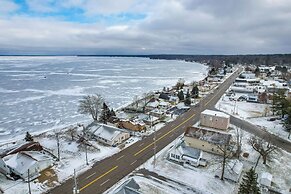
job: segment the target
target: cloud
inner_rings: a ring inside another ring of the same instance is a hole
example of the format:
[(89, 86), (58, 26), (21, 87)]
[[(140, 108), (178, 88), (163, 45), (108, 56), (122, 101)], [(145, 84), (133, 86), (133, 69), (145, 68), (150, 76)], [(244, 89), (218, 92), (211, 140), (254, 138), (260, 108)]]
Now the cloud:
[[(291, 1), (287, 0), (226, 0), (222, 2), (214, 0), (177, 0), (141, 1), (127, 0), (117, 3), (113, 0), (106, 1), (88, 0), (62, 0), (58, 1), (44, 0), (41, 6), (31, 0), (27, 0), (30, 4), (29, 9), (40, 13), (53, 13), (58, 12), (57, 16), (51, 15), (46, 17), (34, 16), (24, 13), (0, 18), (0, 28), (5, 30), (0, 30), (0, 52), (39, 52), (46, 53), (99, 54), (144, 54), (167, 53), (202, 54), (236, 54), (259, 53), (291, 53), (291, 42), (290, 38), (291, 30)], [(83, 23), (78, 20), (72, 20), (67, 21), (59, 17), (64, 9), (66, 12), (81, 8), (82, 14), (77, 17), (89, 18), (96, 22)], [(13, 5), (9, 14), (17, 9), (17, 5)]]
[(4, 15), (7, 14), (17, 11), (19, 8), (19, 6), (15, 3), (8, 0), (1, 0), (0, 3), (0, 16), (4, 14)]

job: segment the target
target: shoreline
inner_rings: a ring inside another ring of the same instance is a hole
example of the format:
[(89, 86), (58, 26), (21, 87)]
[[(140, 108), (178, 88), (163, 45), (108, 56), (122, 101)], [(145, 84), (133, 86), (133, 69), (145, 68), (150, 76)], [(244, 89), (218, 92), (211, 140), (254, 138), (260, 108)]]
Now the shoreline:
[[(85, 123), (92, 119), (88, 115), (87, 119), (83, 119), (79, 121), (75, 122), (70, 122), (59, 125), (58, 125), (51, 127), (45, 128), (38, 130), (30, 132), (33, 136), (37, 136), (41, 134), (47, 133), (56, 130), (60, 130), (68, 128), (73, 125), (75, 125), (79, 123)], [(3, 145), (8, 144), (12, 142), (18, 141), (24, 138), (25, 136), (25, 131), (21, 134), (16, 135), (12, 133), (8, 134), (5, 130), (5, 128), (1, 128), (1, 131), (5, 131), (4, 132), (2, 136), (0, 132), (0, 145)], [(192, 80), (196, 73), (202, 75), (200, 80), (199, 81), (204, 79), (207, 75), (207, 73), (209, 70), (209, 66), (200, 63), (198, 64), (205, 66), (206, 68), (204, 73), (204, 71), (196, 72), (198, 71), (192, 72), (192, 78), (185, 78), (187, 79), (192, 81), (186, 82), (188, 84), (196, 80)], [(124, 108), (133, 103), (132, 98), (130, 101), (116, 108), (112, 108), (116, 111), (120, 111)], [(139, 95), (136, 96), (141, 97), (144, 92), (145, 93), (152, 91), (161, 91), (162, 87), (161, 86), (157, 86), (157, 88), (153, 90), (147, 90), (143, 91), (143, 93)], [(166, 87), (172, 88), (174, 86), (172, 85), (168, 85), (170, 86), (163, 86)], [(46, 56), (49, 57), (57, 57), (55, 56)], [(194, 63), (189, 61), (186, 63)], [(148, 59), (151, 60), (158, 60), (156, 59)], [(177, 60), (178, 63), (182, 60)], [(73, 56), (67, 56), (70, 57), (75, 57)], [(179, 77), (177, 77), (177, 80), (174, 81), (178, 80)], [(25, 57), (23, 56), (18, 56), (21, 57)], [(40, 56), (36, 56), (34, 57), (38, 57)]]

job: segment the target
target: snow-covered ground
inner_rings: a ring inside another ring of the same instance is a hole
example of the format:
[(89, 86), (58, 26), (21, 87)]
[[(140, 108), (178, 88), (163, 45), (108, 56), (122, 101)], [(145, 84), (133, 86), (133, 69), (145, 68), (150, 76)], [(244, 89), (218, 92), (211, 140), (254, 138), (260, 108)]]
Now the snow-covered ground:
[[(143, 164), (136, 170), (144, 168), (147, 169), (176, 182), (186, 186), (186, 188), (173, 184), (169, 185), (169, 182), (164, 182), (160, 180), (153, 183), (152, 180), (145, 177), (141, 177), (136, 175), (132, 176), (140, 186), (142, 192), (149, 193), (151, 191), (162, 194), (167, 193), (193, 193), (194, 190), (198, 193), (211, 193), (215, 194), (226, 193), (232, 194), (237, 192), (239, 184), (237, 183), (226, 181), (222, 181), (218, 178), (215, 178), (215, 172), (221, 166), (222, 157), (217, 156), (205, 153), (208, 160), (208, 166), (206, 167), (193, 168), (189, 169), (166, 159), (168, 150), (179, 140), (177, 139), (157, 154), (156, 164), (154, 167), (153, 157), (144, 164)], [(283, 137), (287, 137), (282, 132), (283, 128), (279, 121), (268, 121), (268, 117), (264, 117), (271, 114), (268, 105), (255, 103), (230, 101), (227, 96), (223, 96), (217, 104), (216, 108), (238, 117), (248, 120), (250, 122), (263, 127)], [(262, 172), (268, 172), (273, 175), (272, 188), (285, 194), (289, 193), (291, 182), (291, 167), (289, 164), (291, 160), (291, 154), (281, 149), (276, 149), (270, 156), (267, 162), (267, 165), (264, 165), (262, 159), (257, 164), (256, 171), (260, 177)], [(247, 143), (252, 134), (242, 131), (242, 153), (239, 160), (242, 161), (244, 170), (242, 174), (252, 167), (254, 167), (259, 157), (258, 153), (254, 151), (252, 147)], [(108, 194), (112, 194), (114, 190), (130, 177), (126, 177), (114, 187), (107, 191)], [(238, 126), (231, 126), (229, 131), (234, 137)], [(247, 153), (249, 154), (247, 158), (243, 157), (243, 153)], [(192, 188), (191, 192), (188, 188)]]
[(79, 100), (85, 95), (98, 93), (102, 95), (111, 108), (117, 108), (131, 101), (135, 95), (140, 95), (145, 92), (156, 90), (160, 90), (165, 86), (169, 87), (175, 84), (179, 78), (183, 78), (187, 81), (200, 80), (206, 76), (207, 66), (200, 64), (181, 61), (161, 60), (151, 60), (147, 58), (88, 57), (0, 57), (0, 109), (6, 111), (0, 111), (0, 142), (13, 138), (28, 131), (32, 133), (54, 128), (62, 128), (70, 124), (82, 121), (89, 117), (81, 115), (77, 112)]
[[(137, 137), (132, 137), (125, 142), (123, 146), (111, 147), (100, 144), (95, 141), (89, 141), (93, 145), (88, 147), (88, 160), (89, 166), (86, 163), (85, 147), (76, 142), (76, 139), (72, 141), (69, 132), (64, 132), (59, 136), (60, 142), (60, 150), (61, 162), (56, 162), (56, 165), (49, 169), (44, 171), (40, 177), (36, 179), (31, 183), (32, 189), (32, 193), (42, 193), (50, 188), (59, 184), (73, 175), (75, 169), (78, 174), (89, 169), (95, 162), (103, 159), (110, 156), (131, 145), (141, 139)], [(26, 183), (21, 180), (16, 181), (8, 180), (0, 174), (0, 186), (5, 192), (5, 194), (26, 193), (28, 188)], [(57, 131), (50, 131), (52, 132), (47, 132), (34, 138), (35, 141), (37, 141), (47, 149), (57, 156), (57, 142), (55, 132)], [(4, 148), (10, 145), (8, 143), (5, 147), (3, 144), (0, 148)], [(79, 134), (81, 129), (79, 129)]]

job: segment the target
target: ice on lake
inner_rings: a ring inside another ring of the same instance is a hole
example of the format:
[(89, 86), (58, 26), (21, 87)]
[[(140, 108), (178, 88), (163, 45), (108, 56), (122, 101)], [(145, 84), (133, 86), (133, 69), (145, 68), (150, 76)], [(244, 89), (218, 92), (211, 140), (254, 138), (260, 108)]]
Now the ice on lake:
[(113, 108), (117, 108), (131, 101), (135, 95), (140, 95), (147, 91), (160, 90), (165, 86), (171, 86), (175, 84), (179, 78), (183, 78), (187, 81), (199, 80), (206, 76), (207, 67), (197, 63), (192, 63), (180, 61), (156, 60), (151, 60), (147, 58), (105, 57), (61, 57), (0, 57), (0, 137), (0, 141), (4, 139), (11, 138), (23, 134), (27, 131), (32, 132), (41, 131), (60, 126), (64, 126), (91, 118), (88, 116), (81, 115), (77, 112), (78, 106), (78, 101), (85, 95), (99, 93), (105, 98), (107, 103)]

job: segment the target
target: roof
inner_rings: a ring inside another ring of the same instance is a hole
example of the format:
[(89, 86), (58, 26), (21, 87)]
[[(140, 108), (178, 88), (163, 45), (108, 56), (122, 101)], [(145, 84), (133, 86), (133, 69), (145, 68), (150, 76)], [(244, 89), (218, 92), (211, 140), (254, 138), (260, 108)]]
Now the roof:
[(140, 192), (138, 191), (140, 188), (140, 187), (132, 177), (131, 179), (126, 182), (118, 189), (116, 189), (118, 190), (113, 193), (117, 194), (140, 194)]
[(11, 168), (15, 169), (18, 172), (22, 174), (32, 167), (33, 166), (38, 162), (46, 160), (51, 160), (51, 157), (41, 152), (35, 151), (23, 151), (18, 153), (17, 153), (7, 157), (5, 158), (9, 158), (7, 160), (3, 159), (5, 160), (5, 164)]
[(106, 140), (111, 141), (120, 134), (123, 133), (128, 133), (124, 131), (122, 131), (118, 128), (111, 126), (103, 124), (94, 124), (93, 126), (89, 127), (89, 129), (94, 135), (102, 138)]
[(172, 150), (175, 151), (179, 152), (182, 155), (187, 156), (191, 158), (198, 159), (201, 157), (202, 151), (198, 149), (193, 148), (188, 146), (186, 146), (184, 142), (182, 142), (176, 146), (174, 146)]
[(222, 112), (210, 110), (208, 109), (204, 110), (201, 114), (204, 114), (214, 116), (222, 117), (226, 118), (230, 118), (231, 117), (227, 114)]
[[(235, 182), (238, 182), (242, 172), (243, 168), (243, 163), (238, 160), (230, 160), (226, 166), (225, 172), (224, 174), (224, 178)], [(221, 175), (221, 168), (217, 170), (215, 174), (220, 177)]]
[(6, 165), (13, 169), (21, 174), (23, 174), (29, 170), (27, 169), (29, 169), (37, 163), (38, 162), (34, 159), (20, 152), (11, 156), (6, 162), (5, 160)]
[(228, 144), (231, 138), (231, 134), (221, 132), (213, 130), (200, 128), (192, 127), (188, 127), (186, 131), (185, 130), (185, 135), (186, 137), (190, 137), (211, 143), (212, 144), (224, 145)]
[(272, 177), (273, 178), (272, 174), (271, 174), (267, 172), (263, 172), (261, 175), (261, 179), (266, 179), (270, 181), (272, 181)]

